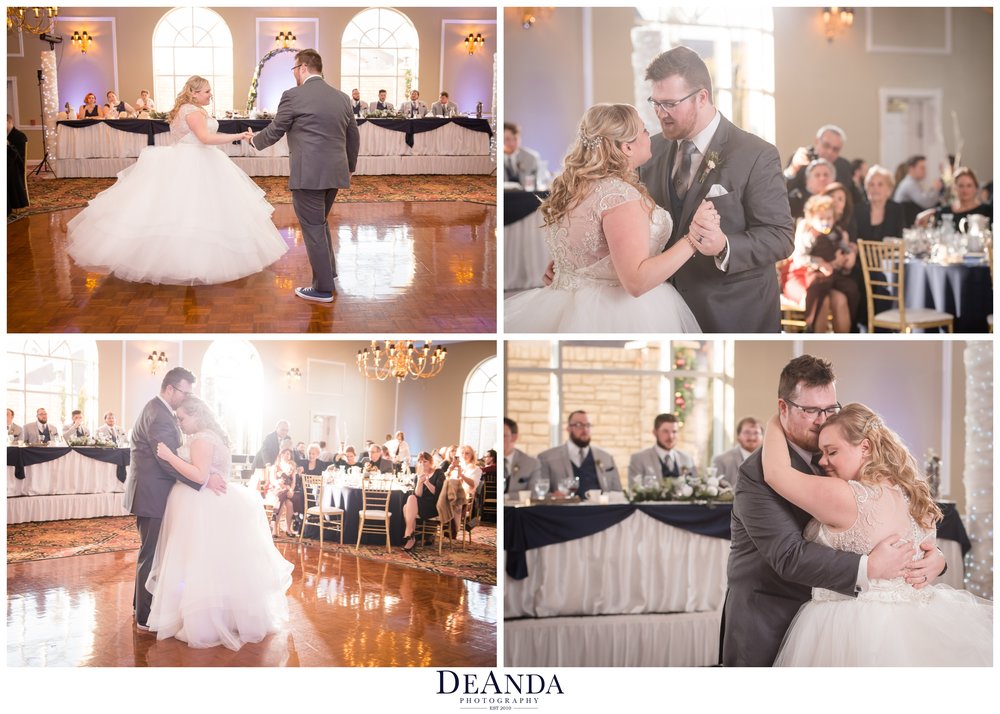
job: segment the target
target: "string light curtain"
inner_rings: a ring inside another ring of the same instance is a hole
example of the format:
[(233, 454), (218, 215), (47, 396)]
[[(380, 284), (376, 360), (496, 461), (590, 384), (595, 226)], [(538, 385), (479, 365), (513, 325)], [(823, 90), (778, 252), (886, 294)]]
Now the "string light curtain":
[(993, 594), (993, 345), (987, 341), (969, 341), (963, 354), (966, 370), (966, 438), (964, 484), (967, 497), (967, 529), (972, 547), (966, 558), (965, 586), (969, 591), (981, 597), (991, 599)]

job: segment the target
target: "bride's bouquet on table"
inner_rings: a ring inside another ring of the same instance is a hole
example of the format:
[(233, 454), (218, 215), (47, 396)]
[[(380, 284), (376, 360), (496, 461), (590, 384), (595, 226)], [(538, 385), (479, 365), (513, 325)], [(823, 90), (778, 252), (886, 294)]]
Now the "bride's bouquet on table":
[(723, 478), (719, 478), (716, 467), (709, 467), (700, 473), (696, 470), (683, 467), (679, 476), (661, 478), (652, 474), (646, 474), (639, 483), (632, 488), (631, 502), (644, 502), (669, 501), (711, 504), (720, 502), (729, 503), (733, 501), (734, 494), (733, 487)]

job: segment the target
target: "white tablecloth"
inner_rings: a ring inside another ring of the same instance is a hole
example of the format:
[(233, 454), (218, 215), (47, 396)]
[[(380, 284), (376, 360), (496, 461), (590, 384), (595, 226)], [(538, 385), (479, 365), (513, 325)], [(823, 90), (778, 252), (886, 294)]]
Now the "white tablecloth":
[(73, 450), (62, 457), (48, 462), (25, 467), (25, 479), (16, 479), (12, 465), (7, 467), (7, 523), (118, 515), (125, 515), (122, 506), (122, 497), (126, 485), (117, 479), (117, 466), (80, 455)]
[(521, 290), (543, 286), (542, 277), (551, 258), (545, 244), (544, 231), (541, 227), (542, 218), (540, 213), (536, 212), (520, 220), (504, 226), (504, 290)]

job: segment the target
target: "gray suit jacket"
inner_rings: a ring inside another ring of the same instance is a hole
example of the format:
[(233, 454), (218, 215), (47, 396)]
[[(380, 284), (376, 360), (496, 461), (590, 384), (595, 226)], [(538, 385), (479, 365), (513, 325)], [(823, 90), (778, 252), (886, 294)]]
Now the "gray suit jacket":
[(369, 112), (381, 111), (394, 112), (395, 110), (394, 105), (390, 102), (387, 101), (382, 103), (384, 107), (380, 110), (378, 106), (379, 102), (377, 99), (369, 103), (368, 108)]
[[(811, 587), (825, 588), (853, 597), (861, 556), (806, 541), (802, 534), (810, 515), (782, 498), (764, 482), (760, 448), (743, 463), (735, 490), (731, 527), (731, 549), (727, 567), (728, 586), (723, 619), (722, 661), (725, 666), (771, 666), (787, 629), (800, 606), (811, 598)], [(793, 466), (804, 473), (813, 474), (811, 469), (796, 452), (789, 448)]]
[(260, 150), (272, 145), (287, 133), (290, 165), (289, 189), (317, 189), (350, 188), (350, 176), (355, 171), (360, 144), (359, 131), (352, 109), (353, 103), (350, 97), (320, 79), (311, 79), (283, 93), (274, 120), (253, 138), (253, 147)]
[[(34, 444), (41, 443), (41, 439), (36, 422), (32, 422), (25, 425), (23, 429), (23, 440), (28, 444)], [(49, 421), (48, 426), (51, 440), (60, 437), (60, 433), (56, 427)]]
[[(774, 146), (738, 128), (723, 116), (706, 153), (718, 152), (719, 164), (705, 175), (707, 167), (704, 161), (685, 197), (680, 216), (673, 216), (674, 230), (670, 241), (671, 245), (688, 231), (695, 210), (714, 184), (719, 184), (729, 193), (711, 200), (721, 217), (721, 229), (729, 239), (730, 254), (727, 273), (717, 269), (714, 258), (698, 254), (686, 262), (671, 279), (705, 332), (743, 333), (748, 332), (780, 332), (779, 288), (774, 263), (791, 255), (793, 248), (793, 224), (778, 152)], [(671, 212), (672, 181), (671, 177), (677, 143), (658, 135), (652, 139), (652, 158), (639, 170), (641, 179), (658, 205)]]
[[(629, 485), (635, 486), (637, 478), (641, 482), (642, 475), (650, 471), (659, 477), (662, 473), (661, 461), (655, 447), (650, 447), (646, 449), (631, 455), (628, 468)], [(691, 456), (681, 451), (674, 449), (678, 469), (686, 467), (690, 470), (694, 470), (694, 462)]]
[(162, 518), (171, 488), (178, 481), (198, 490), (202, 486), (187, 479), (156, 455), (157, 444), (163, 442), (175, 453), (181, 443), (181, 433), (171, 412), (159, 398), (154, 398), (145, 405), (133, 428), (130, 461), (125, 487), (124, 506), (132, 514), (142, 517)]
[(416, 103), (417, 106), (415, 112), (412, 108), (413, 102), (408, 100), (401, 104), (400, 109), (408, 116), (422, 117), (426, 115), (428, 111), (427, 105), (422, 101), (418, 100)]
[(431, 105), (431, 112), (433, 116), (439, 116), (446, 117), (453, 116), (458, 114), (458, 106), (453, 102), (449, 101), (446, 105), (436, 102)]
[[(77, 427), (73, 427), (72, 423), (62, 429), (62, 435), (63, 439), (68, 441), (71, 438), (77, 438)], [(85, 425), (81, 424), (79, 428), (83, 433), (82, 438), (90, 437), (90, 429)]]
[(16, 439), (23, 439), (23, 431), (21, 427), (16, 423), (12, 422), (8, 427), (7, 431), (8, 435)]
[(353, 114), (355, 104), (359, 104), (360, 117), (363, 117), (367, 115), (369, 108), (369, 106), (367, 102), (363, 100), (358, 100), (356, 103), (353, 97), (350, 101), (351, 110)]
[[(573, 468), (565, 443), (558, 446), (539, 453), (538, 458), (541, 465), (541, 478), (549, 480), (550, 492), (559, 490), (559, 484), (562, 479), (573, 476)], [(599, 462), (597, 470), (598, 479), (603, 492), (622, 491), (622, 486), (618, 472), (611, 454), (591, 445), (590, 448), (596, 463)]]
[(541, 477), (541, 464), (539, 460), (515, 448), (510, 458), (512, 473), (506, 474), (507, 480), (506, 493), (513, 493), (523, 490), (530, 490)]
[(98, 428), (96, 435), (99, 438), (110, 441), (114, 435), (116, 443), (120, 443), (125, 436), (125, 432), (120, 426), (110, 427), (106, 424), (105, 424)]
[(737, 445), (731, 449), (715, 456), (712, 462), (712, 466), (718, 469), (718, 476), (727, 480), (734, 488), (738, 480), (740, 467), (744, 461), (741, 448)]

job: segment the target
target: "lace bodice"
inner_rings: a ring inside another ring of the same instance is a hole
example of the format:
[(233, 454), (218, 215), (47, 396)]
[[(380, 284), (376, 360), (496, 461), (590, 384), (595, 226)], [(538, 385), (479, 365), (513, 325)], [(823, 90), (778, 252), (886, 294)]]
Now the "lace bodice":
[[(549, 226), (546, 232), (546, 244), (555, 264), (555, 278), (551, 287), (557, 289), (574, 290), (587, 283), (615, 286), (620, 284), (611, 260), (609, 247), (602, 226), (602, 219), (606, 212), (628, 202), (642, 200), (639, 191), (619, 178), (609, 177), (595, 182), (586, 196), (560, 223)], [(672, 228), (670, 213), (657, 206), (652, 212), (649, 239), (650, 256), (661, 252), (669, 239)]]
[[(914, 521), (909, 512), (909, 497), (896, 485), (875, 486), (850, 480), (858, 509), (858, 517), (854, 524), (844, 531), (833, 531), (827, 526), (814, 519), (807, 525), (804, 534), (806, 539), (841, 551), (864, 555), (870, 553), (879, 542), (891, 535), (896, 534), (918, 547), (914, 561), (924, 556), (918, 545), (929, 537), (935, 536), (935, 532), (924, 528)], [(914, 590), (901, 578), (888, 581), (871, 581), (869, 591), (863, 596), (881, 599), (915, 599), (921, 591)], [(815, 587), (812, 599), (846, 599), (843, 595)]]
[(190, 450), (190, 444), (197, 440), (206, 440), (213, 445), (212, 466), (218, 469), (220, 474), (225, 478), (230, 471), (231, 457), (230, 449), (225, 445), (220, 437), (213, 432), (203, 431), (185, 436), (184, 442), (177, 451), (178, 456), (187, 462), (191, 463)]
[[(193, 133), (188, 125), (186, 118), (192, 112), (204, 111), (202, 108), (191, 104), (186, 104), (181, 106), (170, 125), (170, 131), (172, 143), (180, 143), (204, 146)], [(206, 114), (208, 129), (213, 133), (218, 131), (219, 122)]]

